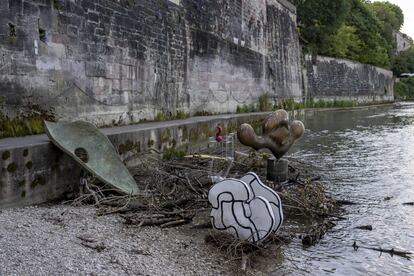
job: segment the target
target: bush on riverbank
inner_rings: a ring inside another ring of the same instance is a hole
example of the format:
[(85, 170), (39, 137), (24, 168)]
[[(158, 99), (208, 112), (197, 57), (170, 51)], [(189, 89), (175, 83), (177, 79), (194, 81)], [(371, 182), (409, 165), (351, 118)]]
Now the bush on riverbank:
[(407, 100), (410, 99), (414, 99), (414, 77), (410, 77), (412, 78), (402, 79), (400, 81), (395, 83), (394, 90), (395, 97), (401, 99)]

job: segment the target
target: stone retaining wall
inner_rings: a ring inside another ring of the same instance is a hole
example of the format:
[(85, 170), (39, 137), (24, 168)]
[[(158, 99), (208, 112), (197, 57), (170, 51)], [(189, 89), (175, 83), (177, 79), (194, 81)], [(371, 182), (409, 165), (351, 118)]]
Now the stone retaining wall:
[(306, 98), (317, 100), (342, 100), (357, 101), (360, 103), (379, 103), (393, 101), (394, 99), (393, 87), (394, 81), (392, 72), (381, 68), (347, 60), (318, 56), (316, 62), (313, 62), (311, 56), (306, 56), (305, 61), (306, 91)]
[(85, 119), (99, 126), (137, 122), (143, 119), (152, 119), (158, 113), (173, 114), (179, 111), (192, 113), (204, 111), (224, 113), (236, 111), (237, 105), (257, 103), (260, 96), (266, 92), (273, 98), (301, 98), (301, 86), (300, 51), (296, 25), (296, 11), (294, 6), (285, 0), (173, 0), (1, 0), (0, 12), (0, 94), (1, 112), (13, 116), (18, 112), (24, 112), (33, 107), (54, 114), (57, 119)]

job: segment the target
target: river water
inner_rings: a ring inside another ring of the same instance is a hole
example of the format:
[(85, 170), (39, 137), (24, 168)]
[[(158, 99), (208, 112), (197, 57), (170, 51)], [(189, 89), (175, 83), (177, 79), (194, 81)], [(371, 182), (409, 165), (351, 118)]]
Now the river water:
[[(400, 257), (365, 249), (354, 251), (352, 244), (356, 241), (358, 245), (414, 251), (414, 206), (407, 206), (402, 203), (414, 201), (414, 104), (405, 103), (399, 106), (387, 106), (341, 111), (324, 111), (305, 117), (304, 121), (307, 128), (305, 135), (292, 150), (290, 155), (300, 160), (318, 167), (330, 193), (341, 199), (350, 200), (358, 204), (344, 206), (346, 220), (336, 222), (337, 226), (327, 233), (318, 245), (306, 249), (296, 250), (301, 244), (290, 246), (292, 252), (287, 251), (284, 264), (276, 269), (273, 274), (278, 275), (284, 274), (303, 275), (414, 275), (414, 261)], [(372, 225), (373, 231), (360, 230), (354, 228), (363, 225)]]

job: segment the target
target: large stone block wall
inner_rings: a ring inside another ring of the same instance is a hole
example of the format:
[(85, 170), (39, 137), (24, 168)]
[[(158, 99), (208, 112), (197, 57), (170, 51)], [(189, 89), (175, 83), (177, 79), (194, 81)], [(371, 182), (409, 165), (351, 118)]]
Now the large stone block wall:
[(355, 100), (361, 103), (378, 103), (394, 101), (393, 90), (394, 81), (392, 72), (381, 68), (348, 60), (318, 56), (315, 62), (311, 56), (305, 56), (305, 70), (306, 96), (308, 99), (312, 98), (316, 100), (320, 99), (325, 100)]
[(266, 92), (273, 98), (302, 98), (299, 40), (296, 30), (296, 8), (284, 0), (116, 0), (0, 0), (0, 83), (1, 111), (11, 116), (28, 106), (38, 105), (40, 109), (51, 111), (59, 119), (85, 119), (99, 125), (124, 124), (152, 118), (159, 112), (174, 114), (178, 109), (187, 112), (205, 111), (214, 112), (234, 112), (239, 105), (257, 102), (260, 95)]

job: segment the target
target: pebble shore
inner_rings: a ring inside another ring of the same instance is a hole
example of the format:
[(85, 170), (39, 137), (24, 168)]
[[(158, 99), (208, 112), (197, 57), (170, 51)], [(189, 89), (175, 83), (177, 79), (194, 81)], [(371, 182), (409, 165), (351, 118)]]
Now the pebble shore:
[(0, 275), (177, 275), (233, 275), (238, 274), (231, 265), (226, 264), (227, 260), (223, 253), (205, 243), (203, 238), (209, 230), (191, 231), (182, 227), (176, 228), (162, 229), (155, 227), (133, 227), (124, 225), (118, 215), (96, 216), (95, 207), (74, 207), (63, 205), (55, 206), (43, 206), (0, 210)]

